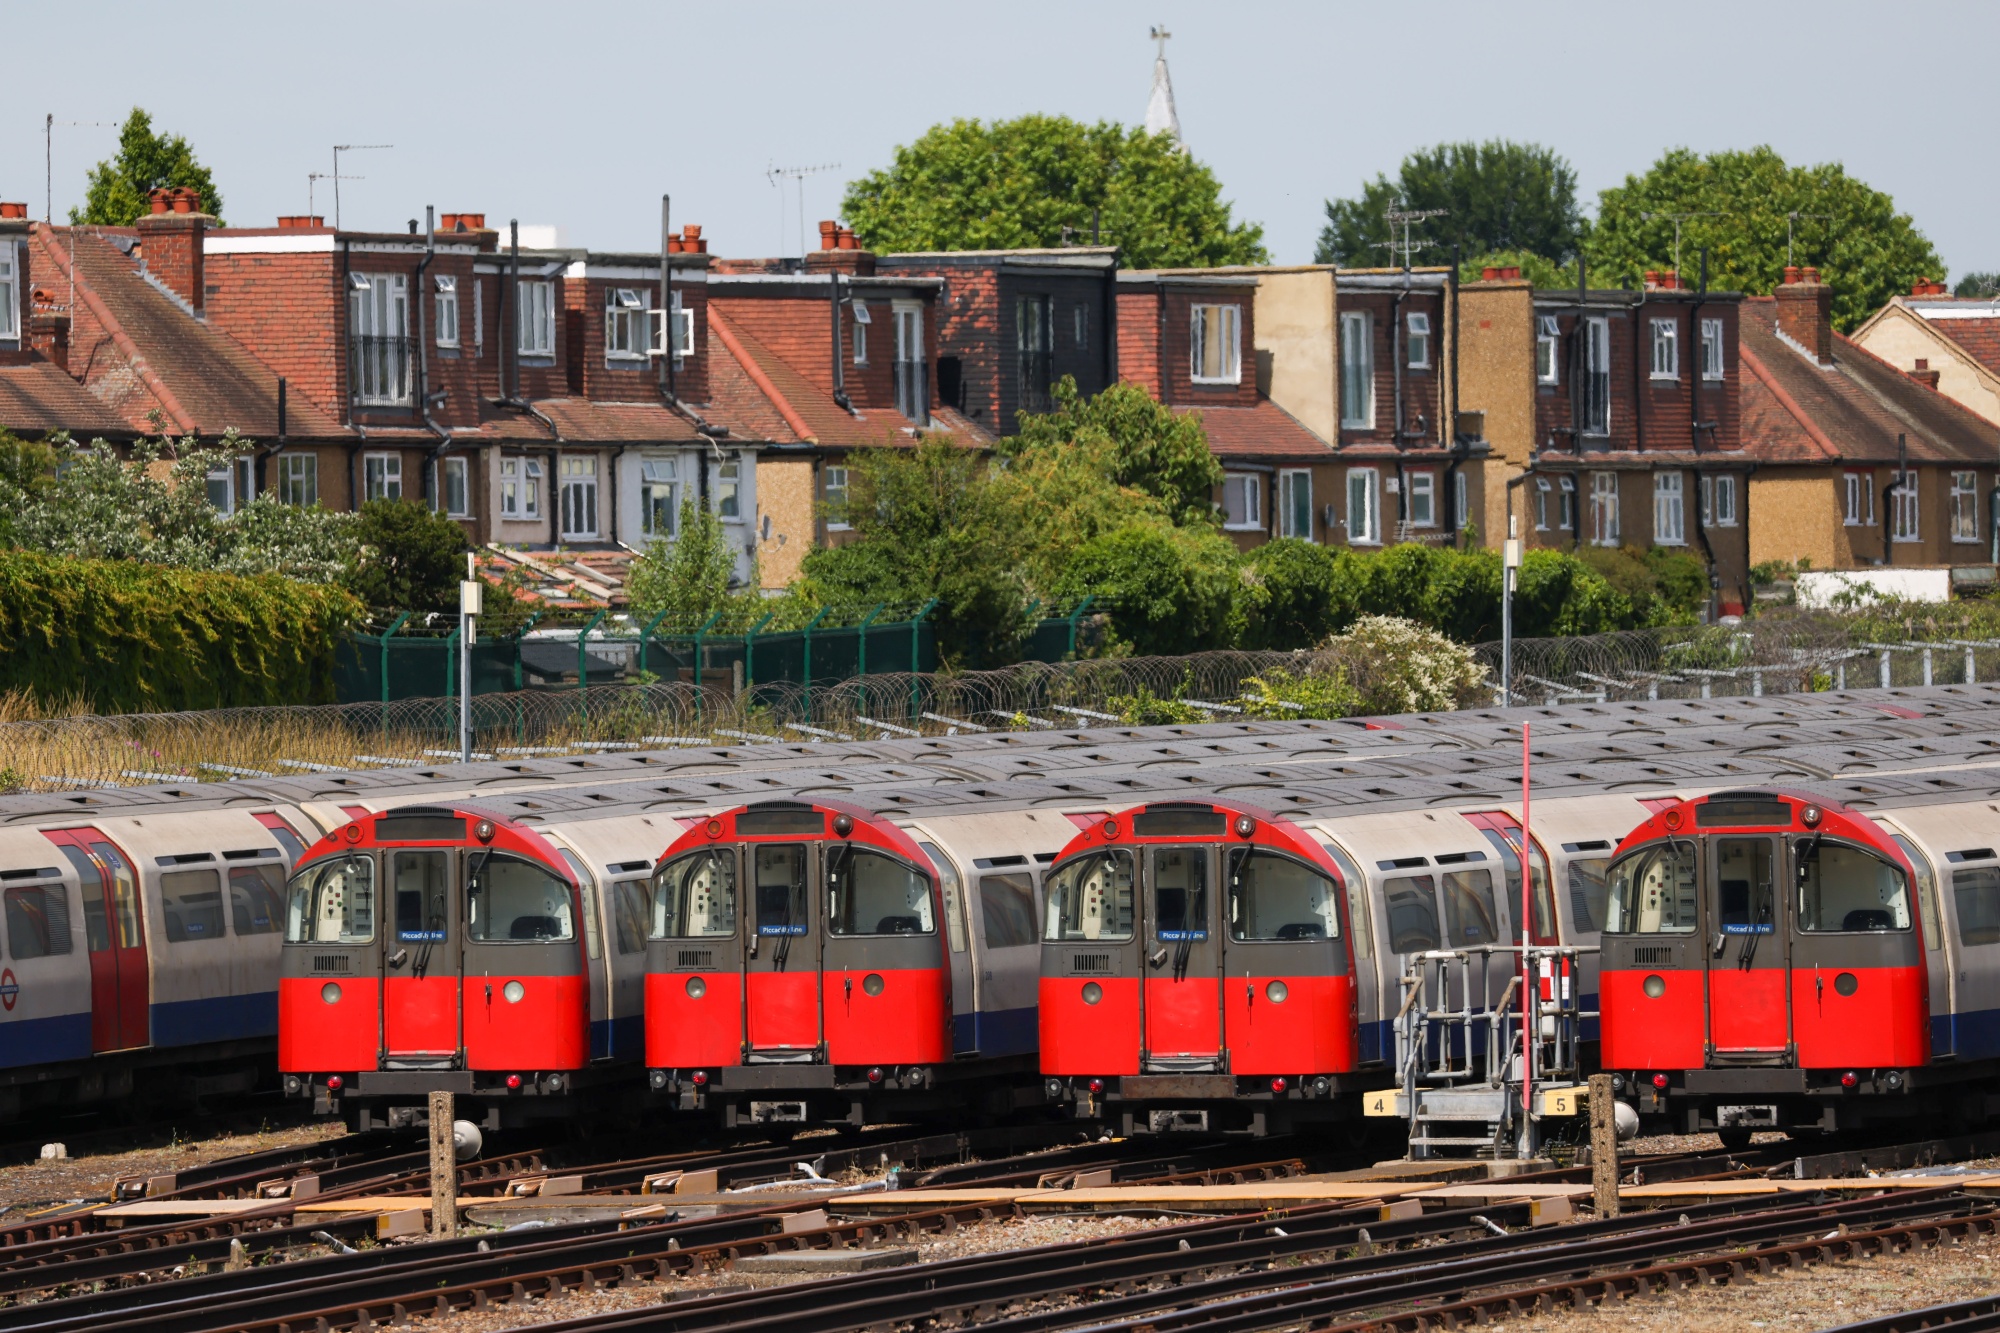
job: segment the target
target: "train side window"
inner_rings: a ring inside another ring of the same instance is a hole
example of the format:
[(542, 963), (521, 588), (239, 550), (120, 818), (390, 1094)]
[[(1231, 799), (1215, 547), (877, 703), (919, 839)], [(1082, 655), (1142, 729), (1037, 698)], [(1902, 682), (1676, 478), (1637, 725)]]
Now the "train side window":
[(878, 852), (846, 843), (827, 847), (828, 933), (839, 936), (935, 934), (931, 881), (912, 865)]
[(236, 935), (245, 936), (274, 932), (280, 928), (282, 916), (282, 884), (278, 867), (274, 864), (230, 867), (229, 875), (233, 930)]
[(1961, 943), (1967, 946), (2000, 943), (2000, 867), (1986, 866), (1958, 870), (1953, 873), (1952, 884)]
[(1601, 930), (1609, 893), (1608, 862), (1603, 858), (1583, 859), (1575, 857), (1568, 862), (1569, 891), (1575, 932), (1592, 933)]
[(1614, 862), (1607, 871), (1610, 882), (1603, 931), (1612, 934), (1692, 933), (1697, 927), (1698, 910), (1696, 849), (1692, 841), (1672, 840), (1640, 849)]
[(1393, 878), (1383, 882), (1383, 898), (1388, 914), (1392, 952), (1405, 954), (1437, 949), (1441, 945), (1436, 900), (1436, 881), (1431, 875)]
[[(447, 939), (447, 854), (442, 851), (396, 851), (392, 858), (392, 897), (396, 938), (400, 942), (434, 943)], [(479, 905), (475, 890), (471, 909), (476, 916)]]
[(1795, 840), (1799, 927), (1802, 931), (1907, 931), (1911, 925), (1906, 876), (1901, 869), (1863, 849), (1812, 837)]
[(579, 858), (566, 848), (559, 848), (559, 852), (576, 877), (581, 888), (587, 956), (592, 960), (601, 959), (603, 951), (599, 915), (599, 907), (595, 880)]
[(64, 886), (57, 884), (8, 888), (4, 895), (6, 923), (11, 957), (16, 960), (71, 953), (68, 899)]
[[(1530, 861), (1533, 878), (1532, 908), (1534, 913), (1533, 934), (1538, 941), (1553, 941), (1555, 937), (1553, 903), (1546, 860), (1538, 845), (1531, 849)], [(1500, 855), (1506, 878), (1506, 900), (1511, 911), (1516, 910), (1521, 897), (1520, 864), (1518, 849), (1519, 830), (1510, 830), (1506, 833), (1490, 828), (1481, 830), (1485, 837)]]
[[(1493, 880), (1490, 871), (1447, 871), (1443, 876), (1443, 898), (1445, 921), (1450, 942), (1456, 948), (1476, 947), (1501, 942), (1497, 911), (1493, 896)], [(1518, 888), (1518, 876), (1513, 876), (1514, 884)]]
[(755, 876), (755, 927), (757, 936), (804, 936), (808, 930), (808, 910), (805, 880), (806, 848), (796, 844), (758, 844), (752, 848)]
[[(468, 888), (468, 936), (480, 942), (537, 942), (574, 940), (575, 933), (570, 885), (546, 868), (520, 857), (491, 853), (474, 863)], [(398, 891), (401, 898), (400, 862), (405, 853), (398, 853), (399, 870)]]
[(91, 843), (91, 852), (110, 872), (112, 884), (111, 919), (119, 948), (142, 947), (137, 887), (133, 871), (121, 853), (107, 842)]
[(1026, 873), (984, 875), (978, 884), (986, 948), (990, 949), (1025, 946), (1036, 943), (1033, 877)]
[[(290, 880), (286, 940), (290, 943), (362, 943), (374, 938), (374, 863), (371, 857), (349, 856), (308, 865)], [(100, 927), (92, 912), (90, 896), (86, 885), (86, 921), (96, 950), (95, 936)]]
[(1044, 939), (1051, 941), (1129, 942), (1133, 935), (1135, 867), (1131, 851), (1124, 849), (1110, 849), (1082, 855), (1056, 870), (1048, 880)]
[(944, 911), (950, 950), (955, 953), (964, 953), (968, 946), (967, 941), (962, 883), (955, 866), (936, 845), (926, 842), (918, 844), (931, 861), (939, 877), (944, 901)]
[(1323, 843), (1322, 848), (1335, 863), (1345, 881), (1352, 949), (1356, 961), (1366, 960), (1372, 957), (1372, 933), (1367, 904), (1366, 879), (1356, 862), (1342, 849), (1331, 843)]
[(1268, 852), (1238, 848), (1232, 851), (1228, 887), (1228, 908), (1231, 939), (1242, 941), (1287, 941), (1337, 939), (1339, 935), (1338, 893), (1331, 878), (1294, 859)]
[(1899, 834), (1891, 834), (1894, 840), (1916, 870), (1918, 894), (1918, 910), (1927, 950), (1936, 950), (1942, 948), (1942, 932), (1940, 927), (1936, 878), (1929, 858), (1908, 838)]
[(199, 941), (220, 938), (225, 934), (220, 875), (213, 868), (163, 873), (160, 877), (162, 902), (168, 942)]
[(87, 949), (92, 952), (102, 952), (110, 947), (109, 918), (107, 910), (102, 876), (96, 864), (80, 848), (62, 843), (58, 848), (70, 862), (78, 875), (85, 920)]
[(728, 849), (704, 849), (683, 855), (661, 868), (655, 879), (651, 937), (667, 939), (728, 937), (736, 933), (737, 905), (736, 853)]
[(646, 901), (646, 880), (637, 878), (614, 880), (610, 886), (614, 936), (618, 951), (622, 956), (644, 951), (648, 913)]

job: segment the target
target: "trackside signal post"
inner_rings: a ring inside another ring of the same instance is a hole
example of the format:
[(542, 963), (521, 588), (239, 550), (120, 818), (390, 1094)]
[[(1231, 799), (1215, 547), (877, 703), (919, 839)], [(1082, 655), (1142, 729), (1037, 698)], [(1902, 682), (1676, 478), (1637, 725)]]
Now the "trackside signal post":
[(467, 553), (467, 578), (460, 583), (460, 669), (459, 673), (460, 707), (460, 762), (470, 762), (472, 757), (471, 695), (472, 651), (478, 617), (482, 614), (483, 586), (477, 575), (476, 553)]

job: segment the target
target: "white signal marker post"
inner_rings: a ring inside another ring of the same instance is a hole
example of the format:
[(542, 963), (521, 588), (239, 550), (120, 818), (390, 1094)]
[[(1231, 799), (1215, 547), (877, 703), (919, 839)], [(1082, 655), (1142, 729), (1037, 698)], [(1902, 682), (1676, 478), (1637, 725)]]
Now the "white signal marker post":
[(472, 647), (478, 619), (482, 611), (483, 583), (477, 578), (476, 553), (467, 553), (467, 577), (460, 585), (460, 756), (462, 762), (470, 762), (472, 755), (471, 697)]
[(1502, 637), (1502, 657), (1499, 704), (1503, 707), (1511, 705), (1511, 666), (1512, 626), (1511, 607), (1517, 571), (1521, 565), (1522, 549), (1520, 540), (1510, 534), (1503, 544)]
[[(1530, 724), (1523, 722), (1522, 807), (1520, 860), (1522, 873), (1521, 928), (1522, 956), (1522, 1130), (1519, 1153), (1522, 1158), (1531, 1158), (1536, 1151), (1532, 1096), (1534, 1035), (1539, 1023), (1539, 996), (1530, 952), (1532, 945), (1532, 845), (1530, 829)], [(1519, 545), (1510, 540), (1509, 546)]]

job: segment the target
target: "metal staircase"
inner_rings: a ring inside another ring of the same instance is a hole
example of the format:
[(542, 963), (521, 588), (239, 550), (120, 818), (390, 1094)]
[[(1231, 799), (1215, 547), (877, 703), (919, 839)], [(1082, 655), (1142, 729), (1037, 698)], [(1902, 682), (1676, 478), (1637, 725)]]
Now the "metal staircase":
[(1534, 1156), (1542, 1141), (1544, 1119), (1575, 1114), (1579, 1039), (1584, 1018), (1597, 1016), (1580, 1008), (1577, 961), (1583, 953), (1596, 951), (1574, 945), (1528, 948), (1528, 974), (1533, 978), (1531, 1076), (1524, 1079), (1522, 1041), (1522, 947), (1496, 945), (1418, 953), (1405, 958), (1403, 1001), (1395, 1021), (1400, 1090), (1394, 1097), (1394, 1112), (1409, 1121), (1409, 1158)]

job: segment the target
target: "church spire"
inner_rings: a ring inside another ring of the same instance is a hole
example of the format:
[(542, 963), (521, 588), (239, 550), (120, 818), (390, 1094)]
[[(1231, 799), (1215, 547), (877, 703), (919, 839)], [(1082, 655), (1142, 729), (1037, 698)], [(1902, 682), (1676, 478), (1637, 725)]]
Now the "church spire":
[(1172, 35), (1163, 24), (1151, 28), (1151, 35), (1158, 45), (1151, 92), (1144, 120), (1144, 129), (1150, 133), (1169, 132), (1177, 146), (1184, 146), (1182, 139), (1165, 52), (1166, 42)]

